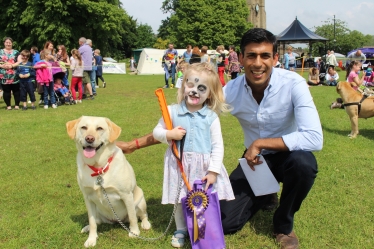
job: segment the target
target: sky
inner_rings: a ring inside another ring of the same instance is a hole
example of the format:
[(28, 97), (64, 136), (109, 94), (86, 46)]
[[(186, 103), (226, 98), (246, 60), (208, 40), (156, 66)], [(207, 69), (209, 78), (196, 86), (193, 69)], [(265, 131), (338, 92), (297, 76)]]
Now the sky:
[[(346, 22), (348, 29), (353, 30), (357, 30), (365, 34), (374, 35), (374, 0), (314, 0), (310, 1), (302, 0), (289, 0), (285, 1), (277, 0), (265, 0), (265, 5), (267, 29), (276, 35), (280, 33), (285, 29), (297, 18), (306, 27), (314, 31), (313, 27), (324, 25), (324, 21), (335, 18)], [(150, 25), (156, 34), (162, 20), (167, 18), (168, 14), (162, 14), (161, 8), (163, 0), (121, 0), (125, 9), (129, 15), (136, 19), (141, 23)]]

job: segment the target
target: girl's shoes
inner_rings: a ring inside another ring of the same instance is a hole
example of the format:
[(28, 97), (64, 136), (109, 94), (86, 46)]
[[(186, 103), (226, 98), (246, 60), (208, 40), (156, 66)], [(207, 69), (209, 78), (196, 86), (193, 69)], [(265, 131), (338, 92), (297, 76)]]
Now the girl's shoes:
[(172, 247), (176, 248), (180, 248), (184, 246), (185, 240), (185, 239), (187, 236), (187, 231), (180, 230), (176, 230), (178, 231), (175, 231), (173, 236), (171, 240), (171, 243)]

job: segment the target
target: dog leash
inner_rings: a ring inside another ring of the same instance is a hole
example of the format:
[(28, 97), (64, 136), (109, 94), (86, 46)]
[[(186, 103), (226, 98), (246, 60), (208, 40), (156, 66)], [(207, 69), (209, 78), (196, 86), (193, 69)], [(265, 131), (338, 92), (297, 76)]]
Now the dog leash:
[(182, 184), (182, 178), (179, 179), (179, 186), (177, 192), (177, 196), (175, 200), (174, 208), (167, 227), (163, 234), (157, 237), (153, 238), (144, 237), (133, 233), (130, 230), (120, 219), (114, 209), (110, 201), (105, 189), (102, 184), (103, 184), (103, 180), (101, 176), (101, 174), (99, 174), (97, 178), (96, 184), (100, 186), (107, 201), (109, 206), (113, 213), (117, 221), (126, 231), (130, 233), (135, 237), (142, 240), (147, 241), (154, 241), (159, 240), (166, 235), (171, 226), (172, 223), (177, 209), (181, 190), (183, 185)]

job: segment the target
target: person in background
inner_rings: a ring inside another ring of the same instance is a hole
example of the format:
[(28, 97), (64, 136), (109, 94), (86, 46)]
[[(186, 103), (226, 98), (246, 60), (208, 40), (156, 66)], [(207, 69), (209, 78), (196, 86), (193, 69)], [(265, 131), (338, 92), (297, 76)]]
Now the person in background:
[[(132, 72), (136, 71), (136, 60), (135, 62), (134, 57), (131, 57), (130, 60), (130, 71)], [(98, 83), (96, 79), (96, 84), (98, 84)], [(97, 64), (98, 66), (98, 62), (96, 62)]]
[(362, 65), (366, 60), (366, 56), (361, 50), (357, 50), (357, 51), (350, 53), (347, 57), (346, 66), (347, 68), (352, 61), (357, 61), (361, 62)]
[(95, 96), (97, 95), (96, 88), (100, 88), (98, 87), (100, 86), (96, 85), (96, 63), (94, 55), (94, 51), (92, 49), (92, 41), (91, 39), (87, 39), (86, 42), (86, 44), (90, 46), (92, 51), (92, 55), (91, 59), (92, 61), (91, 66), (92, 64), (92, 69), (90, 73), (90, 79), (92, 91), (93, 95)]
[(19, 78), (20, 92), (20, 101), (24, 103), (23, 104), (22, 110), (27, 110), (27, 96), (28, 94), (31, 102), (31, 109), (34, 110), (36, 109), (35, 104), (36, 99), (35, 98), (34, 88), (32, 80), (35, 79), (35, 70), (34, 70), (32, 62), (28, 61), (30, 56), (30, 51), (28, 50), (22, 50), (21, 52), (21, 56), (22, 60), (18, 65), (16, 73), (17, 74)]
[(225, 68), (225, 56), (226, 58), (224, 51), (224, 46), (221, 45), (216, 48), (216, 52), (218, 53), (217, 66), (218, 73), (220, 81), (222, 86), (225, 86), (226, 83), (225, 82), (224, 76)]
[(338, 82), (339, 76), (338, 74), (333, 67), (329, 67), (328, 70), (327, 74), (325, 75), (326, 79), (326, 85), (331, 86), (336, 86)]
[(11, 103), (11, 94), (13, 93), (15, 104), (14, 109), (19, 111), (20, 95), (20, 88), (18, 82), (15, 78), (16, 76), (16, 72), (13, 68), (12, 64), (16, 63), (19, 55), (19, 51), (13, 49), (13, 40), (9, 37), (5, 37), (3, 41), (4, 41), (4, 48), (0, 50), (0, 59), (2, 63), (0, 63), (0, 77), (1, 87), (3, 91), (3, 98), (6, 105), (6, 110), (12, 110)]
[(44, 49), (41, 51), (40, 56), (42, 59), (47, 61), (51, 63), (57, 61), (57, 57), (56, 52), (55, 52), (53, 43), (51, 41), (47, 41), (44, 46)]
[(30, 52), (32, 56), (32, 64), (35, 65), (39, 60), (40, 62), (40, 54), (38, 52), (38, 48), (36, 46), (32, 46), (34, 47), (31, 47)]
[(206, 62), (210, 62), (210, 58), (208, 54), (207, 55), (208, 49), (208, 47), (206, 46), (202, 46), (200, 53), (201, 55), (201, 63)]
[(64, 79), (63, 77), (62, 81), (65, 87), (69, 88), (69, 84), (68, 80), (69, 74), (69, 70), (68, 70), (65, 68), (70, 66), (70, 60), (68, 54), (64, 45), (58, 45), (57, 48), (58, 48), (57, 57), (57, 61), (62, 62), (63, 62), (63, 66), (65, 67), (64, 73), (65, 71)]
[[(360, 61), (352, 61), (348, 66), (346, 69), (346, 74), (347, 82), (349, 82), (354, 90), (358, 91), (360, 90), (359, 88), (363, 83), (366, 72), (365, 71), (360, 79), (359, 74), (362, 65)], [(344, 107), (343, 103), (341, 98), (337, 98), (336, 101), (331, 104), (330, 109), (340, 108), (343, 109)], [(362, 91), (359, 92), (362, 93)]]
[(192, 49), (191, 53), (192, 53), (190, 60), (189, 58), (189, 64), (200, 63), (201, 61), (201, 55), (200, 50), (198, 46), (196, 46)]
[[(99, 84), (99, 80), (98, 82), (99, 78), (103, 83), (102, 87), (105, 88), (106, 88), (106, 83), (102, 75), (103, 73), (103, 59), (101, 55), (100, 56), (100, 51), (99, 49), (95, 49), (94, 53), (95, 55), (95, 60), (97, 65), (96, 74), (96, 84)], [(133, 57), (131, 57), (132, 59), (133, 61)]]
[[(90, 96), (86, 99), (90, 100), (94, 100), (93, 93), (93, 89), (92, 89), (90, 77), (92, 69), (92, 55), (93, 53), (92, 48), (85, 42), (87, 41), (85, 37), (81, 37), (79, 40), (79, 46), (80, 46), (78, 50), (80, 52), (83, 63), (84, 68), (83, 75), (83, 83)], [(82, 97), (85, 98), (85, 95)]]
[(338, 66), (338, 62), (337, 61), (333, 50), (331, 50), (326, 60), (327, 67), (331, 67), (335, 68), (333, 67)]
[(309, 69), (308, 80), (308, 85), (312, 86), (316, 86), (324, 84), (322, 83), (324, 82), (320, 82), (319, 73), (318, 69), (315, 67), (313, 67)]
[(169, 88), (169, 78), (171, 74), (172, 79), (172, 83), (173, 87), (175, 84), (176, 64), (176, 60), (178, 57), (178, 53), (176, 49), (174, 49), (174, 46), (171, 42), (168, 46), (168, 48), (164, 53), (162, 65), (164, 69), (165, 73), (165, 86), (162, 88)]
[(232, 80), (236, 78), (238, 74), (241, 70), (240, 69), (240, 63), (239, 63), (237, 54), (235, 51), (235, 47), (234, 45), (230, 45), (229, 48), (229, 54), (228, 58), (229, 62), (229, 71)]
[[(83, 76), (84, 72), (84, 61), (83, 61), (79, 52), (76, 48), (71, 51), (72, 56), (71, 59), (71, 67), (72, 73), (71, 88), (72, 96), (75, 103), (82, 103), (83, 90), (82, 83)], [(78, 89), (79, 96), (77, 101), (76, 94), (76, 86)]]
[(293, 47), (289, 46), (287, 48), (287, 53), (284, 54), (284, 59), (283, 64), (285, 69), (292, 71), (296, 70), (295, 69), (295, 56), (293, 55), (292, 48)]
[(193, 53), (192, 51), (192, 47), (191, 45), (187, 45), (186, 50), (183, 54), (178, 63), (182, 60), (183, 60), (187, 63), (189, 63), (191, 57)]

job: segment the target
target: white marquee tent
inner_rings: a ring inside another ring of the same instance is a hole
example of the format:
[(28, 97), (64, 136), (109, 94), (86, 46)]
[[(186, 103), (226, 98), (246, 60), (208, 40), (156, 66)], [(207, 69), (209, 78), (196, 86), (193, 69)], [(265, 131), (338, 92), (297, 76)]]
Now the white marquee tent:
[[(162, 58), (164, 54), (165, 50), (148, 48), (144, 48), (140, 55), (137, 68), (137, 74), (140, 75), (144, 75), (165, 74), (164, 69), (162, 66)], [(186, 49), (177, 49), (178, 53), (178, 56), (182, 56)], [(212, 54), (216, 53), (215, 50), (208, 50), (208, 54)], [(225, 50), (226, 55), (229, 52)]]

